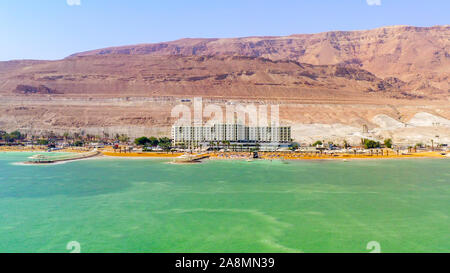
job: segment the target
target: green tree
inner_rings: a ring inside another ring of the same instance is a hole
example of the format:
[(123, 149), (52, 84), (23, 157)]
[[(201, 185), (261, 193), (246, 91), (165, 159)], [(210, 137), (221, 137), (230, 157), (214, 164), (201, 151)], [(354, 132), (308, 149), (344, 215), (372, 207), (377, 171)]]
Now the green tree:
[(81, 147), (85, 144), (80, 140), (78, 140), (74, 142), (74, 146), (79, 147)]
[(119, 141), (123, 143), (125, 143), (129, 142), (130, 138), (125, 134), (121, 134), (118, 138)]
[(12, 142), (13, 140), (11, 138), (10, 134), (6, 133), (6, 134), (2, 136), (4, 137), (2, 137), (5, 142)]
[(392, 139), (389, 138), (389, 139), (384, 140), (384, 145), (388, 148), (392, 148)]
[(10, 140), (15, 141), (15, 140), (19, 140), (23, 139), (23, 135), (18, 131), (14, 131), (9, 134), (10, 138)]
[(48, 145), (49, 143), (50, 142), (46, 139), (40, 139), (37, 141), (38, 145)]
[(135, 139), (134, 143), (137, 145), (144, 146), (150, 143), (150, 139), (144, 136), (143, 137), (137, 138)]
[(160, 142), (159, 144), (160, 148), (167, 152), (168, 151), (170, 151), (172, 147), (171, 146), (171, 142)]
[(364, 146), (366, 149), (379, 148), (380, 148), (380, 142), (372, 141), (374, 140), (365, 139), (364, 142)]
[(149, 138), (149, 145), (153, 147), (154, 147), (158, 146), (159, 142), (159, 141), (155, 136), (154, 138), (153, 136)]
[(313, 142), (313, 146), (315, 146), (319, 145), (319, 146), (323, 144), (323, 142), (319, 140), (317, 141), (314, 143)]
[(170, 144), (171, 144), (171, 139), (170, 139), (166, 137), (162, 137), (164, 138), (159, 138), (159, 146), (162, 147), (161, 145)]

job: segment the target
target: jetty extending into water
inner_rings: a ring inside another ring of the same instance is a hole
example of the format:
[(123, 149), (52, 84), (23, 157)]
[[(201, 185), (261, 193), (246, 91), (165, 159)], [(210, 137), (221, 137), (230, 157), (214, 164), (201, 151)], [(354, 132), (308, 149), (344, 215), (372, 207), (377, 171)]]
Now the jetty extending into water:
[(89, 152), (83, 153), (71, 154), (67, 155), (49, 156), (41, 154), (35, 155), (31, 157), (30, 156), (31, 161), (24, 162), (24, 164), (52, 164), (62, 162), (71, 161), (90, 158), (95, 157), (101, 154), (98, 150), (94, 150)]
[(209, 158), (210, 156), (211, 155), (204, 153), (206, 154), (185, 154), (174, 159), (174, 163), (195, 163), (199, 162), (203, 159)]

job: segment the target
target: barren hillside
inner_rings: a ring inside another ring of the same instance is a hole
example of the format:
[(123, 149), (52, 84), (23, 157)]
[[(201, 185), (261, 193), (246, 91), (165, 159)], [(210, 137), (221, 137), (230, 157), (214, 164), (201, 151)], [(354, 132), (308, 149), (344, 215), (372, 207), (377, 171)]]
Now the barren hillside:
[(274, 60), (290, 60), (317, 65), (348, 64), (362, 68), (382, 78), (389, 77), (396, 77), (411, 84), (410, 88), (426, 92), (428, 88), (435, 87), (447, 92), (450, 88), (450, 25), (430, 27), (395, 26), (363, 31), (337, 31), (314, 34), (300, 34), (282, 37), (254, 37), (223, 39), (184, 39), (172, 42), (108, 48), (76, 54), (72, 56), (109, 55), (115, 54), (128, 55), (234, 55), (268, 58)]
[(405, 83), (395, 78), (382, 79), (363, 69), (341, 65), (314, 65), (285, 60), (275, 61), (258, 57), (232, 56), (162, 56), (112, 55), (110, 56), (86, 56), (49, 62), (16, 64), (8, 66), (0, 75), (2, 81), (1, 92), (8, 95), (59, 94), (67, 96), (80, 95), (97, 97), (138, 96), (194, 96), (232, 98), (275, 99), (358, 100), (372, 100), (378, 98), (402, 98), (407, 99), (428, 98), (440, 98), (442, 94), (432, 90), (424, 95), (409, 91)]

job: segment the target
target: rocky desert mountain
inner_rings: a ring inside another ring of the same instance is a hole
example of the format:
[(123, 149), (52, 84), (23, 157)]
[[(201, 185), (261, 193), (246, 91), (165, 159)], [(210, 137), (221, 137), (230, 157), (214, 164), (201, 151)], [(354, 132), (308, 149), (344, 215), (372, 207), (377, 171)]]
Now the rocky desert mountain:
[(304, 34), (281, 37), (254, 37), (227, 39), (184, 39), (167, 43), (149, 44), (108, 48), (75, 54), (71, 57), (101, 55), (180, 55), (187, 56), (234, 55), (267, 58), (273, 60), (289, 60), (316, 65), (332, 65), (343, 64), (361, 68), (370, 72), (382, 78), (395, 77), (409, 83), (416, 89), (424, 90), (433, 87), (447, 91), (450, 87), (449, 83), (450, 63), (450, 26), (425, 27), (398, 26), (386, 27), (365, 31), (338, 31), (315, 34)]
[(78, 132), (95, 134), (110, 133), (126, 133), (131, 136), (150, 135), (168, 135), (173, 121), (169, 113), (175, 105), (182, 103), (190, 105), (192, 97), (203, 97), (205, 103), (215, 103), (221, 106), (232, 103), (279, 104), (282, 122), (292, 126), (294, 139), (303, 143), (318, 139), (360, 141), (363, 125), (368, 125), (370, 137), (379, 139), (390, 137), (399, 142), (427, 142), (433, 139), (443, 142), (450, 142), (450, 84), (450, 26), (420, 27), (396, 26), (364, 31), (338, 31), (315, 34), (305, 34), (280, 37), (253, 37), (226, 39), (185, 39), (164, 43), (116, 47), (78, 53), (57, 61), (18, 61), (0, 62), (0, 128), (8, 130), (19, 129), (28, 133), (59, 132)]

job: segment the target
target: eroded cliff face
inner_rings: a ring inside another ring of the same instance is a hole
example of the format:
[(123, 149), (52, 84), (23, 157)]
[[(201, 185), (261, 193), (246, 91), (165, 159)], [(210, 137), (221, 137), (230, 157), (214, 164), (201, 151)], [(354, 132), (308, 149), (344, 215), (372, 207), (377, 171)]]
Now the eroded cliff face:
[(292, 126), (294, 139), (304, 142), (320, 139), (339, 141), (346, 140), (358, 142), (365, 123), (375, 138), (391, 137), (398, 141), (429, 141), (437, 136), (443, 141), (450, 136), (449, 125), (445, 120), (450, 119), (448, 78), (450, 69), (449, 64), (450, 31), (448, 26), (428, 28), (395, 27), (353, 32), (334, 32), (283, 37), (259, 37), (228, 39), (187, 39), (166, 43), (111, 48), (77, 54), (59, 61), (22, 61), (0, 62), (0, 129), (11, 131), (16, 129), (35, 134), (50, 132), (81, 132), (100, 135), (104, 134), (126, 133), (133, 137), (144, 135), (168, 136), (175, 118), (170, 118), (170, 111), (177, 104), (189, 105), (193, 97), (203, 97), (205, 103), (217, 103), (221, 108), (228, 104), (279, 104), (281, 121)]
[(274, 60), (290, 60), (317, 65), (345, 64), (364, 69), (382, 78), (389, 77), (396, 77), (410, 84), (410, 89), (425, 90), (432, 87), (445, 91), (449, 91), (450, 61), (450, 26), (446, 26), (424, 27), (398, 26), (386, 27), (364, 31), (337, 31), (314, 34), (301, 34), (282, 37), (254, 37), (223, 39), (184, 39), (166, 43), (137, 45), (102, 49), (76, 54), (72, 56), (113, 55), (182, 55), (186, 56), (195, 55), (209, 56), (214, 55), (233, 55), (257, 57), (262, 57)]
[[(343, 98), (356, 97), (366, 97), (375, 92), (380, 96), (408, 97), (416, 95), (405, 88), (405, 83), (395, 78), (384, 80), (363, 69), (339, 65), (313, 65), (289, 61), (277, 61), (256, 57), (234, 56), (164, 56), (112, 55), (110, 56), (90, 56), (73, 58), (33, 65), (25, 65), (0, 75), (2, 81), (1, 92), (7, 95), (13, 92), (20, 94), (55, 94), (62, 93), (69, 97), (75, 95), (94, 96), (156, 96), (193, 95), (209, 97), (267, 99), (300, 99), (306, 97), (317, 98), (330, 96)], [(425, 95), (430, 98), (435, 97), (434, 93)]]

